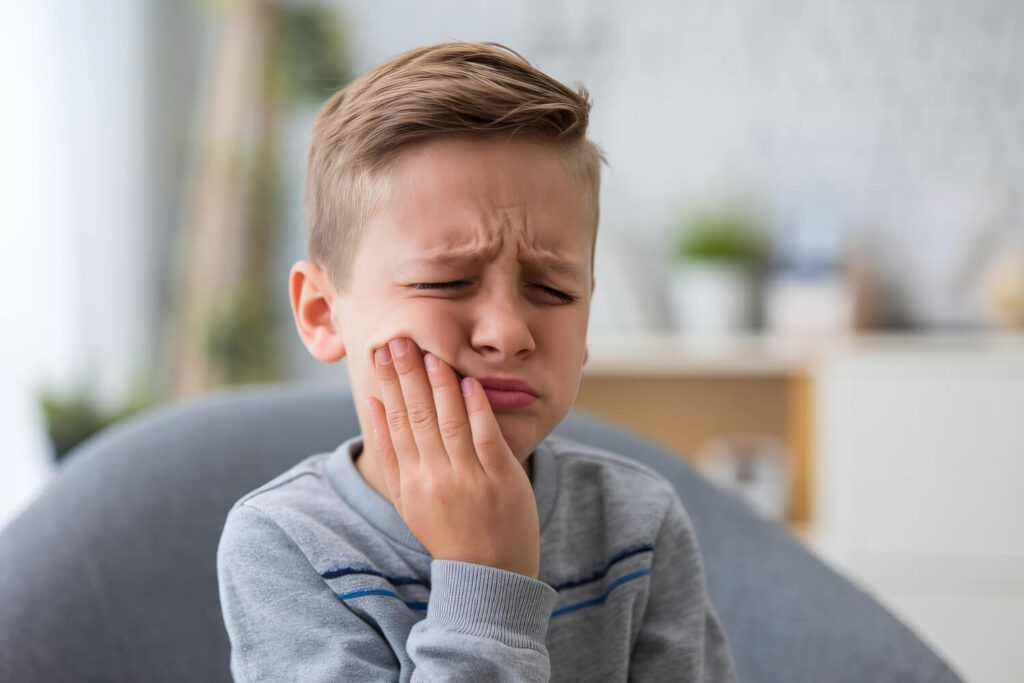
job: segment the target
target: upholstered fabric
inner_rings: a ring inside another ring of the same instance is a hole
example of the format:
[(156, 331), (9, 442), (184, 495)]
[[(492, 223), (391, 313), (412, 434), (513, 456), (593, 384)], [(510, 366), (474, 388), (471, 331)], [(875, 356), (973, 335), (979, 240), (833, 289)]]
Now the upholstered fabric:
[[(216, 550), (226, 512), (237, 499), (311, 454), (328, 451), (359, 430), (350, 396), (344, 389), (302, 384), (240, 388), (159, 409), (100, 433), (69, 454), (56, 479), (24, 513), (0, 533), (0, 681), (229, 681), (229, 650), (217, 593)], [(740, 680), (788, 683), (800, 681), (957, 681), (952, 671), (911, 632), (864, 593), (811, 556), (779, 526), (756, 518), (738, 503), (703, 480), (679, 458), (622, 429), (587, 416), (571, 414), (555, 433), (631, 456), (659, 471), (674, 484), (697, 531), (711, 597), (731, 644)]]

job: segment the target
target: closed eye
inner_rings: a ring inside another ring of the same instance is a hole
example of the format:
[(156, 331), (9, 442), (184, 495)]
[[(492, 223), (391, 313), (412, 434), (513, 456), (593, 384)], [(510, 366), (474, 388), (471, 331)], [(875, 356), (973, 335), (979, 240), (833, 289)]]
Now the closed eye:
[(465, 281), (451, 281), (453, 282), (431, 283), (415, 283), (411, 286), (417, 289), (448, 289), (470, 284)]
[[(469, 284), (467, 281), (455, 281), (435, 283), (415, 283), (411, 286), (416, 289), (429, 290), (442, 290), (458, 288)], [(576, 297), (556, 289), (542, 285), (535, 285), (539, 288), (564, 303), (571, 303), (575, 301)]]

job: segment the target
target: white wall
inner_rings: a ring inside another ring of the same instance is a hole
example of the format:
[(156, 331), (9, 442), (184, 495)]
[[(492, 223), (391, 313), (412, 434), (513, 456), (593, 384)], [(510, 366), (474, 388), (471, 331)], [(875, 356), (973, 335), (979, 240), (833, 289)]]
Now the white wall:
[(0, 15), (0, 62), (4, 70), (0, 156), (2, 196), (3, 247), (0, 251), (0, 291), (2, 318), (0, 358), (0, 527), (18, 511), (47, 479), (52, 461), (37, 402), (38, 390), (70, 391), (81, 385), (94, 386), (96, 397), (109, 405), (121, 401), (135, 372), (146, 372), (155, 313), (149, 303), (154, 284), (149, 276), (152, 238), (148, 229), (152, 197), (146, 74), (150, 53), (143, 39), (144, 4), (128, 0), (83, 3), (54, 1), (3, 4)]
[[(1024, 199), (1018, 190), (1024, 162), (1024, 3), (996, 0), (811, 2), (796, 0), (640, 0), (636, 2), (545, 0), (490, 5), (485, 13), (471, 0), (413, 3), (373, 0), (336, 0), (352, 16), (360, 73), (404, 49), (446, 39), (491, 40), (505, 43), (563, 82), (583, 81), (595, 99), (591, 136), (606, 148), (611, 163), (602, 194), (602, 229), (607, 248), (605, 264), (598, 260), (594, 329), (616, 325), (615, 306), (606, 305), (601, 271), (615, 253), (633, 253), (632, 274), (652, 292), (637, 299), (660, 301), (664, 269), (651, 266), (665, 260), (667, 232), (684, 208), (713, 196), (744, 192), (764, 204), (777, 229), (867, 235), (874, 243), (914, 321), (956, 325), (978, 318), (964, 281), (970, 278), (972, 241), (989, 227), (1003, 238), (1024, 240)], [(652, 325), (665, 325), (664, 305), (644, 312)], [(615, 240), (637, 244), (629, 250), (615, 249)]]

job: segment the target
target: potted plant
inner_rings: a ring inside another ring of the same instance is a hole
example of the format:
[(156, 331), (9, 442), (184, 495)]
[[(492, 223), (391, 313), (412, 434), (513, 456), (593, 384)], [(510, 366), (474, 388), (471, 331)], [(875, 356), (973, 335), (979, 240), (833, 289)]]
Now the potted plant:
[(674, 259), (669, 282), (669, 297), (673, 319), (677, 328), (692, 333), (728, 333), (751, 328), (754, 322), (756, 277), (765, 252), (765, 243), (757, 222), (751, 214), (737, 209), (725, 208), (700, 212), (682, 222), (674, 247)]
[(123, 404), (112, 409), (104, 409), (85, 387), (66, 393), (45, 389), (39, 392), (38, 398), (52, 446), (55, 460), (59, 463), (68, 452), (89, 437), (114, 423), (154, 407), (157, 403), (152, 388), (146, 385), (137, 385)]

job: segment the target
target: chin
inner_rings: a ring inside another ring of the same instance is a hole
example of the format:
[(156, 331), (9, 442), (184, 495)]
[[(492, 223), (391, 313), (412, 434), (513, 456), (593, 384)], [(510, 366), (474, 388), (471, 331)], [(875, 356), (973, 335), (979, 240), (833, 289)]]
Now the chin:
[(543, 438), (532, 438), (528, 436), (522, 426), (515, 426), (504, 422), (499, 415), (498, 420), (502, 434), (517, 460), (522, 464), (526, 460)]

